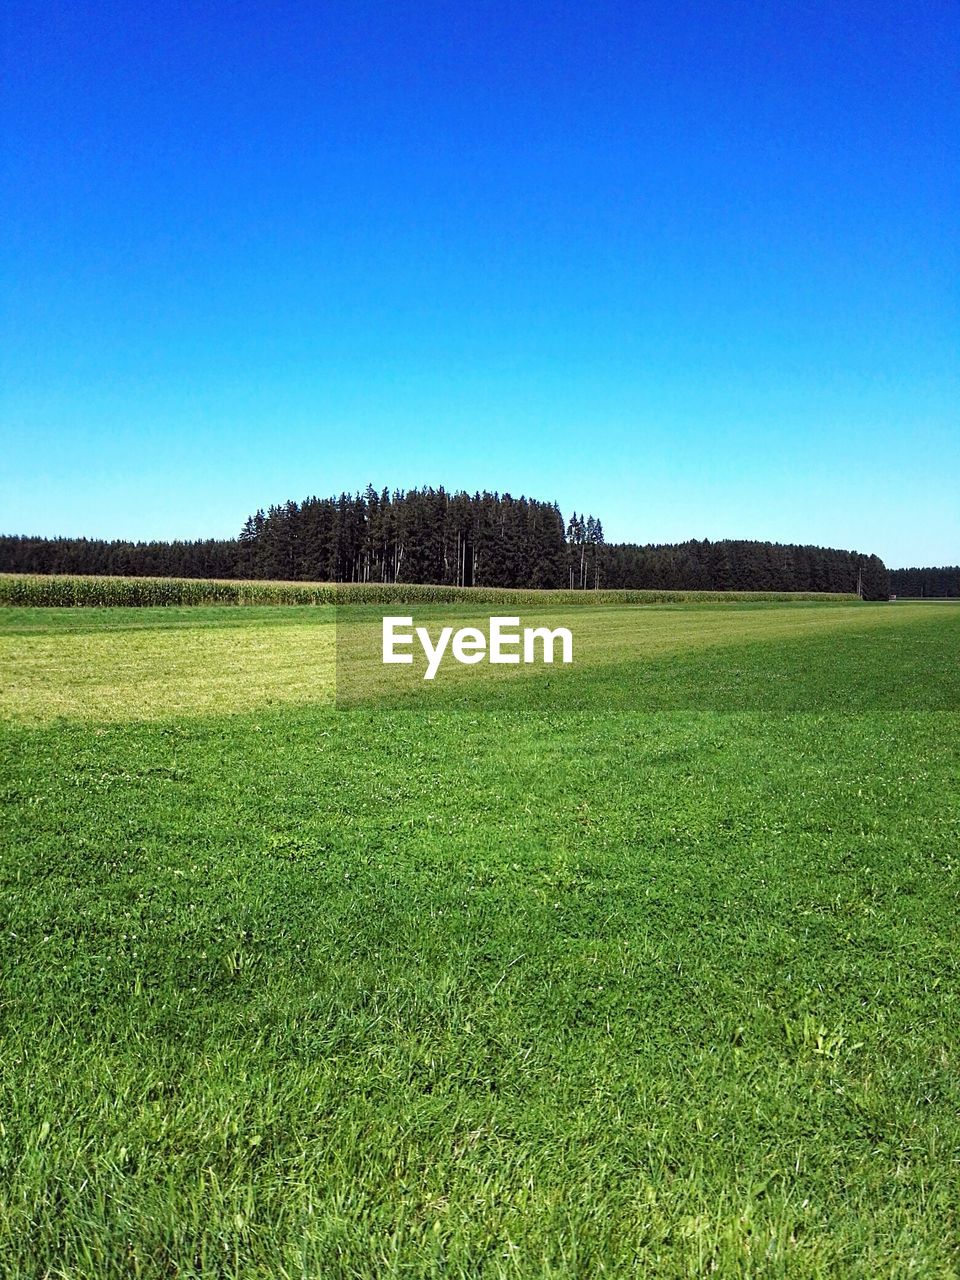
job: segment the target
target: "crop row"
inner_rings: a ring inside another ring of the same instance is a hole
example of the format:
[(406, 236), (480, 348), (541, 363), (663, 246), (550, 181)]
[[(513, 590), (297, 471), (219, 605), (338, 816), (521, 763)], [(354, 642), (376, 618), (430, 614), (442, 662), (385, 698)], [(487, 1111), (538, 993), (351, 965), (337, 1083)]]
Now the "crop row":
[(666, 590), (544, 590), (404, 584), (351, 583), (346, 584), (65, 575), (24, 575), (4, 574), (0, 576), (0, 604), (49, 607), (104, 606), (263, 605), (464, 603), (514, 606), (648, 603), (825, 600), (837, 602), (852, 600), (855, 596), (821, 593), (672, 591)]

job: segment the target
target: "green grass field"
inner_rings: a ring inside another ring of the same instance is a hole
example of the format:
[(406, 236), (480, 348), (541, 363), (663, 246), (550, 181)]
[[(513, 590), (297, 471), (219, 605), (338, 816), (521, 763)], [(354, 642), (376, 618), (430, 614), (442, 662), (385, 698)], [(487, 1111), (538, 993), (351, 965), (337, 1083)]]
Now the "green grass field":
[[(123, 1277), (766, 1277), (952, 1277), (960, 1273), (960, 901), (960, 611), (950, 605), (766, 604), (566, 608), (579, 645), (572, 669), (497, 679), (479, 667), (425, 691), (359, 683), (349, 709), (336, 705), (333, 608), (0, 609), (3, 837), (0, 943), (0, 1272), (11, 1276), (101, 1280)], [(369, 624), (362, 608), (340, 628)]]

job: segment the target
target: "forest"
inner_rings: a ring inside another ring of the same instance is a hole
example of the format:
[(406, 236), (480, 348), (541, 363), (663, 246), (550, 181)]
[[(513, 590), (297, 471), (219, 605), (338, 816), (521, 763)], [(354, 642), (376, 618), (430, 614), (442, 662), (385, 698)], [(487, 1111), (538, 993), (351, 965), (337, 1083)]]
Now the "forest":
[[(58, 537), (0, 536), (0, 572), (95, 574), (349, 582), (395, 582), (537, 588), (616, 588), (698, 590), (861, 591), (866, 599), (886, 599), (890, 594), (960, 594), (960, 570), (897, 570), (890, 574), (878, 557), (853, 551), (745, 540), (691, 540), (677, 545), (606, 544), (601, 519), (574, 511), (566, 521), (557, 504), (511, 494), (450, 492), (441, 487), (379, 492), (369, 485), (365, 492), (277, 504), (248, 517), (236, 539), (137, 542)], [(902, 575), (947, 575), (913, 580)]]
[(960, 598), (960, 565), (928, 568), (906, 568), (889, 571), (890, 591), (899, 597), (910, 598)]

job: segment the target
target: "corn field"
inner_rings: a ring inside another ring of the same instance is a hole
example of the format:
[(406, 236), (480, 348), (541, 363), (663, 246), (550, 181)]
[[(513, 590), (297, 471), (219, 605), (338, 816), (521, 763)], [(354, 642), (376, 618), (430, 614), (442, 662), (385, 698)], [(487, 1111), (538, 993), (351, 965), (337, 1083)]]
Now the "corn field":
[(27, 575), (1, 574), (0, 579), (0, 605), (47, 607), (140, 607), (206, 605), (442, 604), (455, 603), (508, 606), (655, 604), (693, 602), (812, 601), (848, 602), (857, 596), (837, 593), (731, 592), (648, 590), (543, 590), (403, 584), (346, 584), (65, 575)]

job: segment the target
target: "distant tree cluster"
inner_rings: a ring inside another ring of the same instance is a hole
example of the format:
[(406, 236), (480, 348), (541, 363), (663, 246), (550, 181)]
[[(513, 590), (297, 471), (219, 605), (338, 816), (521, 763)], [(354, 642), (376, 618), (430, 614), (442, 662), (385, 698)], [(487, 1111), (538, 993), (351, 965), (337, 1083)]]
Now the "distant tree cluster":
[[(370, 485), (365, 492), (275, 505), (248, 518), (236, 540), (138, 542), (0, 536), (0, 571), (336, 582), (421, 583), (463, 586), (594, 589), (599, 588), (861, 592), (867, 599), (885, 599), (892, 589), (901, 594), (960, 594), (960, 569), (899, 570), (890, 576), (878, 557), (849, 551), (751, 541), (693, 541), (672, 545), (606, 544), (600, 519), (574, 512), (566, 524), (557, 504), (506, 494), (452, 492), (430, 488), (378, 492)], [(947, 575), (908, 578), (902, 575)]]
[(714, 542), (694, 540), (670, 545), (613, 544), (604, 549), (603, 584), (611, 588), (849, 592), (860, 590), (865, 599), (887, 599), (889, 592), (888, 573), (880, 558), (851, 551), (758, 541), (723, 540)]
[(942, 598), (949, 597), (953, 598), (960, 597), (960, 566), (945, 566), (930, 568), (910, 568), (889, 570), (890, 590), (896, 595), (905, 597)]
[(423, 583), (469, 586), (553, 587), (564, 584), (567, 556), (563, 517), (555, 504), (499, 493), (447, 493), (443, 488), (377, 492), (371, 486), (362, 494), (289, 502), (248, 518), (239, 538), (243, 576), (344, 582)]
[(232, 578), (237, 576), (239, 546), (236, 539), (159, 542), (108, 541), (83, 538), (12, 536), (0, 536), (0, 571), (7, 572), (46, 574), (82, 574), (200, 578)]

